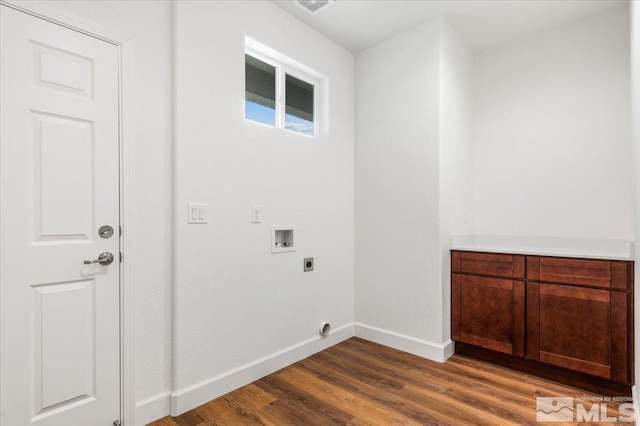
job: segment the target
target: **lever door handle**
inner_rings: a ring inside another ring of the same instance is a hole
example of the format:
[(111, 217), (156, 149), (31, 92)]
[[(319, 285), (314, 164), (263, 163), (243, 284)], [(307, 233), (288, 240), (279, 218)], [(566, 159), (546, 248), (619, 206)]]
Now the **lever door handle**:
[(108, 252), (104, 252), (99, 255), (98, 259), (92, 260), (86, 260), (82, 263), (87, 264), (93, 264), (98, 263), (102, 265), (110, 265), (114, 260), (114, 255)]

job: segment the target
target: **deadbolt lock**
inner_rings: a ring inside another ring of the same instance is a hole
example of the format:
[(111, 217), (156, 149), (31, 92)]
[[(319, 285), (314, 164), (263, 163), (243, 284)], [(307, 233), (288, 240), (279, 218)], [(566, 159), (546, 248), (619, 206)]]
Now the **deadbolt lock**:
[(101, 237), (107, 239), (105, 238), (110, 238), (114, 233), (114, 229), (110, 226), (109, 225), (105, 225), (100, 227), (98, 232), (100, 236)]

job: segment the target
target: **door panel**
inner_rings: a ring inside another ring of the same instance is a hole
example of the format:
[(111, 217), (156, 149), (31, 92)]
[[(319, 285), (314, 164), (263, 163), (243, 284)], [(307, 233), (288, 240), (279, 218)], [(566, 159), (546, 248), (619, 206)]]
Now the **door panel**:
[(83, 56), (48, 45), (32, 41), (34, 55), (35, 55), (35, 68), (34, 83), (38, 84), (65, 92), (87, 97), (92, 98), (93, 92), (94, 75), (93, 62), (91, 58)]
[(453, 274), (452, 307), (453, 316), (452, 321), (452, 335), (455, 340), (493, 350), (518, 356), (524, 356), (524, 282), (504, 279)]
[(609, 350), (610, 334), (610, 295), (609, 291), (546, 284), (541, 284), (539, 301), (540, 323), (540, 361), (572, 369), (605, 378), (610, 378), (610, 354)]
[(626, 316), (627, 306), (627, 294), (592, 288), (583, 288), (563, 285), (530, 283), (527, 302), (528, 316), (528, 341), (527, 358), (603, 378), (616, 380), (625, 383), (629, 381), (626, 372), (627, 334), (626, 323), (620, 320), (621, 314)]
[[(95, 397), (95, 372), (93, 360), (95, 356), (94, 348), (95, 330), (93, 302), (95, 286), (94, 280), (81, 281), (33, 287), (36, 307), (35, 313), (37, 328), (34, 336), (36, 341), (41, 342), (42, 346), (36, 353), (41, 356), (35, 360), (35, 366), (43, 366), (37, 369), (41, 374), (36, 383), (36, 394), (42, 394), (42, 404), (38, 411), (70, 401)], [(74, 347), (74, 352), (66, 349)]]
[(94, 127), (92, 122), (72, 118), (32, 112), (34, 128), (34, 153), (33, 157), (35, 173), (34, 214), (33, 219), (36, 231), (36, 241), (51, 241), (60, 240), (73, 241), (92, 240), (95, 226), (93, 214), (94, 196), (94, 171), (93, 158), (94, 144), (93, 137)]
[(2, 125), (0, 129), (0, 413), (3, 425), (64, 426), (110, 425), (120, 417), (120, 273), (118, 260), (109, 265), (83, 264), (84, 260), (96, 260), (101, 252), (110, 252), (118, 259), (120, 250), (117, 233), (109, 239), (101, 238), (96, 231), (103, 225), (119, 228), (118, 82), (119, 50), (117, 46), (4, 6), (0, 6), (0, 109)]

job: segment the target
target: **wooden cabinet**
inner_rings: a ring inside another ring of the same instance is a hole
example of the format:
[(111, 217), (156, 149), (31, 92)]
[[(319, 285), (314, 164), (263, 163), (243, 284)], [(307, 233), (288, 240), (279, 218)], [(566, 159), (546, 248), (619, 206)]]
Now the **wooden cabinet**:
[(461, 272), (452, 274), (452, 335), (454, 340), (517, 356), (524, 356), (525, 299), (524, 272), (524, 257), (520, 256), (463, 252), (453, 252), (452, 257), (452, 271)]
[(531, 256), (526, 256), (526, 278), (530, 281), (550, 282), (590, 287), (595, 287), (625, 291), (630, 290), (630, 270), (633, 262), (566, 258)]
[[(478, 348), (519, 358), (523, 367), (547, 367), (556, 374), (551, 376), (557, 380), (563, 371), (571, 372), (573, 379), (583, 377), (588, 384), (598, 383), (606, 388), (607, 383), (615, 383), (614, 389), (620, 389), (620, 385), (630, 386), (633, 382), (633, 324), (632, 320), (633, 262), (452, 251), (452, 340), (462, 343), (461, 348)], [(518, 368), (519, 363), (507, 360), (507, 365)]]
[(520, 279), (524, 279), (525, 275), (525, 256), (521, 255), (500, 254), (490, 253), (452, 251), (451, 256), (452, 267), (452, 272), (474, 275), (490, 276)]
[(631, 322), (631, 280), (632, 262), (527, 256), (527, 327), (526, 358), (625, 384), (631, 384), (630, 353), (632, 349)]

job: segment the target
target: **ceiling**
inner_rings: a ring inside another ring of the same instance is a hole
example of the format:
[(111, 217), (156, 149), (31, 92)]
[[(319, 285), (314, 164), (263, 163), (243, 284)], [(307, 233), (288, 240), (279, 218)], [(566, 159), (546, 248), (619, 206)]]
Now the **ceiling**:
[(444, 16), (465, 41), (472, 50), (479, 51), (498, 46), (540, 31), (546, 30), (609, 8), (628, 4), (629, 0), (338, 0), (313, 14), (306, 12), (289, 0), (271, 0), (276, 4), (351, 52), (357, 53), (389, 37), (437, 16)]

